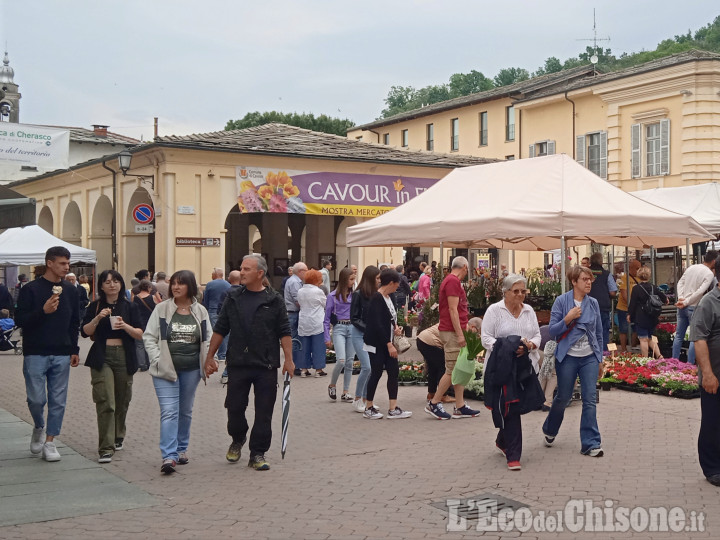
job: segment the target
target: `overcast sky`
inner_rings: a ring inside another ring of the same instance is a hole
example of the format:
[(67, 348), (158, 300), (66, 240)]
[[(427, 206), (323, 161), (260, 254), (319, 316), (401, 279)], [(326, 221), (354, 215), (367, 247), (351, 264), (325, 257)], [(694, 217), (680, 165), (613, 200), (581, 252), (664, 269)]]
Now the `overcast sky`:
[(451, 74), (475, 69), (492, 78), (502, 67), (523, 67), (533, 72), (551, 55), (564, 60), (579, 53), (589, 43), (577, 40), (592, 37), (593, 7), (597, 5), (598, 38), (612, 38), (608, 45), (616, 54), (654, 48), (660, 40), (704, 26), (720, 14), (720, 4), (715, 0), (677, 2), (673, 0), (609, 0), (594, 3), (575, 0), (516, 1), (366, 0), (358, 3), (341, 0), (193, 0), (73, 0), (66, 2), (46, 0), (0, 0), (0, 46), (6, 45), (22, 96), (20, 122), (87, 127), (94, 123), (111, 125), (110, 130), (136, 137), (152, 138), (152, 117), (159, 117), (161, 135), (199, 133), (223, 129), (227, 120), (240, 118), (251, 111), (309, 112), (349, 118), (358, 124), (375, 120), (384, 106), (383, 100), (392, 85), (421, 86), (446, 83)]

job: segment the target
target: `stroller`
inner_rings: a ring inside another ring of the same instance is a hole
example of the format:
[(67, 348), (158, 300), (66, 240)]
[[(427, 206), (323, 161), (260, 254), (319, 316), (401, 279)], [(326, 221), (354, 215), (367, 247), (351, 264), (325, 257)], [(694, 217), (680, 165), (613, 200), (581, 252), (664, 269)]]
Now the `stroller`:
[[(22, 355), (23, 351), (21, 341), (19, 334), (15, 335), (16, 331), (19, 332), (19, 328), (14, 325), (11, 327), (6, 329), (5, 325), (2, 328), (2, 333), (0, 336), (0, 351), (7, 351), (14, 350), (16, 355)], [(13, 339), (14, 335), (16, 339)]]

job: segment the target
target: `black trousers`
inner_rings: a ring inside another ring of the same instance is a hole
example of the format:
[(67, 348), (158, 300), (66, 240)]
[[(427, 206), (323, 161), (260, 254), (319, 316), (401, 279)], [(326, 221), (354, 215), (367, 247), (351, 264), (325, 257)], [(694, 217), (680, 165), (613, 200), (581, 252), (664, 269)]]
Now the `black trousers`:
[(385, 347), (380, 347), (376, 353), (369, 352), (371, 368), (371, 373), (368, 381), (366, 397), (368, 401), (373, 401), (376, 390), (384, 368), (387, 372), (387, 387), (389, 399), (393, 400), (397, 399), (399, 366), (397, 359), (391, 357)]
[(504, 428), (500, 428), (496, 439), (496, 444), (505, 451), (508, 462), (519, 461), (522, 453), (522, 438), (521, 415), (516, 413), (511, 413), (504, 417)]
[(443, 348), (431, 346), (418, 339), (416, 343), (418, 349), (427, 363), (428, 392), (433, 394), (436, 392), (439, 381), (445, 372), (445, 361)]
[(708, 393), (701, 386), (701, 422), (698, 440), (698, 450), (700, 466), (705, 476), (708, 477), (720, 474), (720, 392), (713, 394)]
[(267, 452), (270, 447), (272, 435), (271, 425), (274, 406), (276, 400), (278, 384), (277, 369), (257, 368), (248, 368), (229, 365), (227, 391), (225, 406), (227, 410), (228, 418), (227, 429), (234, 442), (241, 443), (245, 441), (249, 427), (245, 414), (249, 401), (250, 389), (253, 385), (254, 395), (255, 418), (250, 437), (249, 447), (251, 456)]

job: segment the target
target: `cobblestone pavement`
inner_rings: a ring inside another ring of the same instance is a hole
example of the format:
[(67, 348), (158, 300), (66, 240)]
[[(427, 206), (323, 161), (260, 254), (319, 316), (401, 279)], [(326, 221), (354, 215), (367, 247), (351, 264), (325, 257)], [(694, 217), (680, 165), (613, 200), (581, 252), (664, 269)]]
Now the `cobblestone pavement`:
[[(216, 376), (197, 389), (190, 449), (191, 462), (170, 477), (159, 474), (159, 410), (149, 374), (136, 374), (126, 444), (105, 469), (156, 497), (161, 502), (155, 507), (111, 512), (0, 528), (0, 538), (208, 538), (335, 539), (520, 537), (525, 538), (720, 538), (720, 490), (705, 481), (698, 466), (696, 444), (699, 421), (699, 401), (614, 391), (603, 392), (597, 409), (606, 457), (592, 458), (579, 455), (579, 404), (569, 408), (554, 448), (543, 447), (540, 430), (545, 414), (537, 412), (524, 416), (523, 471), (510, 472), (494, 447), (495, 431), (488, 410), (473, 420), (439, 422), (424, 413), (426, 387), (400, 387), (399, 405), (414, 412), (411, 419), (394, 422), (365, 420), (346, 403), (331, 403), (327, 397), (328, 378), (293, 379), (289, 446), (285, 460), (280, 459), (280, 398), (276, 407), (273, 444), (267, 456), (273, 469), (260, 473), (246, 467), (247, 448), (239, 464), (227, 464), (224, 455), (230, 442), (225, 429), (224, 390)], [(601, 509), (628, 507), (681, 507), (689, 520), (703, 511), (705, 532), (586, 532), (544, 532), (536, 530), (542, 511), (557, 513), (572, 499), (588, 500)], [(445, 500), (480, 496), (509, 499), (527, 507), (537, 523), (526, 532), (478, 532), (476, 519), (463, 523), (448, 517)], [(88, 367), (72, 369), (67, 410), (60, 440), (89, 459), (96, 459), (96, 427)], [(25, 400), (21, 357), (0, 353), (0, 408), (30, 422)], [(383, 377), (376, 401), (381, 410), (387, 406)], [(84, 353), (90, 341), (82, 341)]]

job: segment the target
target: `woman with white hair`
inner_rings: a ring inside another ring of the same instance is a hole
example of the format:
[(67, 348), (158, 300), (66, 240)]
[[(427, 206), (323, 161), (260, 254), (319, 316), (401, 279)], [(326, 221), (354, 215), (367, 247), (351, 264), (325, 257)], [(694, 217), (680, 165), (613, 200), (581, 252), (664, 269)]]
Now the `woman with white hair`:
[[(538, 368), (541, 337), (537, 318), (532, 307), (524, 303), (526, 292), (526, 280), (522, 275), (510, 274), (502, 282), (503, 299), (488, 308), (482, 321), (481, 332), (482, 343), (487, 351), (486, 358), (490, 359), (494, 347), (498, 339), (513, 336), (520, 336), (521, 344), (515, 353), (519, 357), (528, 354), (536, 373)], [(521, 470), (520, 458), (522, 451), (522, 431), (520, 410), (508, 406), (496, 439), (496, 447), (506, 457), (509, 470)]]

